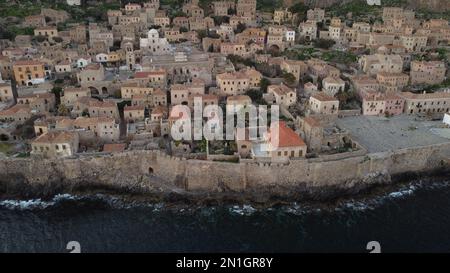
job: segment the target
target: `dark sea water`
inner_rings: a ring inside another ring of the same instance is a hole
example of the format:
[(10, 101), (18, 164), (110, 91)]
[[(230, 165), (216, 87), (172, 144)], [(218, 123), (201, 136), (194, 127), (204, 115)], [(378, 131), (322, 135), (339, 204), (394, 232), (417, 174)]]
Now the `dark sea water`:
[(368, 252), (365, 245), (370, 241), (379, 241), (382, 252), (450, 252), (450, 185), (450, 181), (417, 181), (406, 184), (378, 196), (343, 201), (330, 207), (296, 204), (260, 209), (256, 209), (249, 205), (244, 205), (196, 208), (185, 206), (170, 207), (166, 204), (126, 203), (115, 198), (102, 195), (84, 197), (64, 195), (56, 196), (53, 200), (44, 202), (39, 200), (23, 201), (6, 200), (0, 202), (0, 252), (68, 252), (65, 245), (70, 241), (79, 241), (82, 252), (356, 252)]

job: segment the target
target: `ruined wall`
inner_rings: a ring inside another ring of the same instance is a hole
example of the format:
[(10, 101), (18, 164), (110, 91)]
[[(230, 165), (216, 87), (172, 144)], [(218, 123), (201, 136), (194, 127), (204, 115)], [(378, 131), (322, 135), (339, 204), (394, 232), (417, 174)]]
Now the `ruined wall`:
[(307, 189), (326, 187), (350, 188), (357, 184), (367, 184), (379, 182), (378, 178), (408, 172), (428, 171), (439, 167), (450, 158), (450, 143), (364, 155), (357, 154), (336, 160), (335, 157), (293, 160), (288, 165), (263, 163), (234, 163), (198, 160), (189, 160), (168, 156), (157, 151), (133, 151), (109, 155), (91, 155), (73, 159), (60, 159), (56, 160), (29, 158), (16, 158), (0, 160), (0, 184), (18, 180), (24, 181), (29, 185), (44, 185), (51, 182), (63, 185), (67, 188), (83, 185), (88, 186), (92, 184), (110, 186), (125, 189), (132, 189), (140, 191), (164, 191), (181, 190), (208, 192), (272, 191), (281, 193), (300, 188)]

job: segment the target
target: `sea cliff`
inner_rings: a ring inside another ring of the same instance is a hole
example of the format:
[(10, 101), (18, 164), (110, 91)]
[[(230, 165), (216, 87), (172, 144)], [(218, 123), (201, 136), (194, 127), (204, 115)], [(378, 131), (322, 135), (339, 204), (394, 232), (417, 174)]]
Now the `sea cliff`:
[(34, 158), (9, 158), (0, 160), (0, 194), (4, 196), (26, 197), (49, 196), (59, 193), (70, 193), (82, 191), (109, 191), (117, 193), (142, 194), (165, 200), (186, 198), (190, 200), (201, 199), (248, 199), (259, 202), (276, 199), (320, 199), (335, 198), (341, 195), (358, 193), (378, 185), (389, 184), (406, 175), (441, 173), (449, 171), (450, 143), (418, 147), (378, 153), (348, 153), (317, 158), (292, 160), (287, 164), (245, 162), (235, 163), (187, 159), (169, 156), (159, 151), (129, 151), (120, 153), (80, 155), (75, 158), (54, 159)]

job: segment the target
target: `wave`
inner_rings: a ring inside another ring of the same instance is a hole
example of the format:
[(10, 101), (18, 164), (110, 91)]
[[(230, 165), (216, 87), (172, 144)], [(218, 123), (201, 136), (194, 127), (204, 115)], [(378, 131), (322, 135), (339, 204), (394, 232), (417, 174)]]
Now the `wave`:
[[(276, 210), (288, 214), (300, 215), (330, 211), (340, 212), (347, 211), (353, 211), (357, 212), (361, 211), (372, 210), (384, 204), (388, 201), (411, 197), (419, 190), (426, 189), (433, 190), (448, 187), (450, 187), (450, 181), (436, 182), (432, 182), (424, 180), (419, 180), (408, 183), (393, 190), (387, 191), (380, 195), (362, 198), (347, 199), (331, 206), (326, 204), (306, 204), (294, 202), (290, 204), (275, 207), (257, 208), (249, 204), (233, 205), (227, 205), (221, 206), (229, 213), (241, 216), (249, 216), (257, 212), (265, 212), (270, 213)], [(120, 197), (104, 194), (81, 195), (59, 194), (48, 200), (37, 199), (23, 200), (0, 200), (0, 208), (16, 210), (41, 210), (63, 206), (81, 206), (86, 205), (117, 209), (136, 209), (143, 208), (152, 210), (153, 212), (170, 211), (183, 214), (197, 212), (204, 216), (212, 215), (220, 207), (210, 206), (206, 207), (204, 206), (174, 205), (162, 203), (153, 203), (144, 201), (130, 200), (126, 200)]]

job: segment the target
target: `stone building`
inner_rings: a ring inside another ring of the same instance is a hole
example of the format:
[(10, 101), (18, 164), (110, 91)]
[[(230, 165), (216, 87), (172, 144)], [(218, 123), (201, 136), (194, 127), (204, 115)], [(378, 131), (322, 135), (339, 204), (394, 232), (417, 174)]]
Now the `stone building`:
[(55, 126), (57, 130), (74, 131), (79, 135), (79, 140), (80, 144), (88, 144), (99, 140), (103, 143), (109, 143), (116, 142), (120, 140), (120, 130), (119, 125), (114, 118), (104, 117), (78, 117), (75, 119), (61, 119), (57, 120)]
[(171, 91), (170, 89), (171, 97), (171, 105), (188, 105), (189, 103), (189, 97), (193, 95), (201, 95), (205, 94), (205, 84), (203, 81), (199, 80), (195, 80), (195, 81), (191, 83), (179, 84), (175, 84), (171, 85)]
[(379, 84), (377, 80), (367, 75), (359, 75), (351, 78), (351, 81), (355, 90), (358, 94), (367, 89), (378, 91), (380, 87), (379, 88)]
[(253, 19), (257, 18), (256, 17), (256, 0), (238, 0), (237, 3), (236, 8), (236, 12), (237, 16), (249, 17)]
[(228, 96), (227, 99), (227, 105), (229, 105), (245, 107), (252, 104), (252, 101), (250, 97), (246, 95), (238, 95), (234, 96)]
[(307, 74), (308, 70), (308, 67), (305, 62), (297, 60), (283, 60), (280, 65), (280, 68), (284, 71), (288, 73), (291, 73), (295, 78), (297, 83), (298, 83), (300, 79), (304, 78)]
[(444, 62), (438, 61), (429, 61), (431, 62), (423, 61), (411, 61), (411, 70), (410, 74), (411, 80), (411, 84), (430, 84), (430, 85), (442, 83), (445, 79), (446, 71), (446, 67)]
[(312, 94), (309, 99), (309, 107), (310, 111), (314, 114), (335, 115), (338, 113), (339, 107), (339, 100), (333, 97), (322, 92), (319, 92)]
[(167, 84), (191, 82), (195, 79), (201, 79), (207, 84), (212, 84), (212, 73), (214, 66), (214, 60), (206, 53), (180, 49), (169, 54), (154, 56), (145, 56), (142, 62), (143, 70), (158, 69), (164, 69), (167, 73)]
[(386, 94), (385, 99), (385, 113), (391, 115), (398, 115), (403, 114), (405, 101), (404, 100), (400, 95), (396, 94)]
[(380, 90), (387, 93), (400, 91), (409, 84), (409, 77), (407, 74), (401, 73), (392, 73), (380, 72), (379, 74), (378, 72), (376, 77), (378, 82), (380, 86)]
[(0, 103), (9, 102), (14, 102), (15, 98), (15, 96), (13, 92), (11, 82), (9, 81), (5, 81), (1, 82), (0, 80)]
[(62, 131), (54, 131), (43, 134), (35, 139), (31, 144), (31, 155), (37, 155), (47, 157), (66, 157), (75, 155), (78, 152), (79, 140), (78, 134), (74, 132)]
[(90, 87), (94, 85), (98, 82), (103, 81), (105, 78), (105, 74), (104, 67), (100, 64), (96, 63), (92, 63), (88, 65), (82, 70), (77, 74), (78, 83), (83, 87)]
[(297, 99), (297, 97), (296, 90), (290, 88), (282, 83), (279, 85), (269, 85), (267, 89), (268, 94), (272, 94), (274, 98), (274, 100), (277, 105), (281, 105), (287, 107), (288, 107), (296, 103)]
[(22, 61), (16, 61), (13, 65), (14, 77), (18, 85), (32, 85), (42, 83), (45, 81), (46, 75), (46, 71), (44, 62), (33, 60), (24, 60)]
[(386, 102), (384, 94), (380, 92), (371, 91), (367, 91), (362, 94), (362, 114), (365, 115), (379, 115), (384, 114), (384, 113), (386, 109)]
[(274, 10), (273, 22), (280, 25), (286, 22), (288, 22), (292, 21), (293, 17), (293, 14), (286, 8), (284, 9), (282, 9)]
[(2, 79), (5, 80), (10, 80), (13, 78), (13, 74), (12, 63), (10, 59), (6, 56), (0, 55), (0, 74)]
[(158, 31), (155, 29), (151, 29), (147, 34), (147, 38), (140, 38), (140, 49), (144, 51), (144, 52), (148, 52), (154, 55), (158, 55), (169, 54), (171, 50), (171, 46), (166, 38), (160, 38), (159, 35)]
[[(290, 158), (298, 158), (305, 157), (307, 150), (307, 146), (301, 137), (294, 131), (285, 124), (285, 122), (279, 121), (271, 124), (269, 129), (267, 138), (268, 150), (267, 152), (272, 161), (284, 161)], [(253, 154), (258, 155), (258, 152)]]
[(121, 86), (121, 98), (126, 99), (134, 99), (132, 98), (138, 95), (152, 95), (155, 88), (144, 85), (140, 85), (139, 83), (135, 82), (127, 82)]
[(69, 30), (70, 36), (71, 41), (75, 43), (83, 44), (87, 42), (87, 36), (86, 34), (87, 30), (85, 25), (83, 24), (79, 24), (75, 26), (74, 26)]
[[(235, 37), (236, 41), (240, 43), (248, 43), (253, 42), (259, 44), (265, 44), (266, 40), (266, 31), (263, 29), (259, 28), (249, 27), (240, 33), (236, 34)], [(230, 29), (228, 29), (228, 31), (233, 29), (232, 28), (230, 24)], [(283, 33), (279, 33), (280, 35)]]
[(230, 9), (235, 9), (235, 1), (225, 0), (223, 1), (214, 1), (213, 3), (214, 15), (217, 16), (227, 16)]
[[(205, 107), (209, 105), (216, 105), (216, 107), (219, 103), (219, 97), (213, 94), (193, 94), (188, 97), (188, 106), (192, 109), (197, 106), (200, 107), (200, 106)], [(201, 102), (201, 106), (200, 104)]]
[(375, 75), (380, 72), (395, 73), (401, 73), (403, 69), (403, 58), (399, 55), (389, 55), (375, 54), (373, 55), (364, 55), (360, 57), (359, 64), (362, 70), (366, 73), (371, 75)]
[(52, 38), (58, 36), (58, 31), (56, 27), (54, 26), (45, 26), (43, 27), (39, 27), (34, 29), (34, 35), (37, 36), (44, 36)]
[(299, 28), (299, 37), (306, 39), (307, 41), (311, 41), (317, 39), (317, 30), (318, 32), (317, 23), (314, 21), (309, 21), (308, 19), (308, 21), (300, 23)]
[(309, 9), (307, 12), (307, 20), (309, 20), (317, 22), (323, 22), (325, 19), (325, 10), (323, 9), (317, 8), (313, 8), (315, 9)]
[(77, 88), (78, 87), (65, 87), (63, 91), (64, 95), (61, 97), (61, 101), (65, 106), (72, 107), (79, 98), (86, 97), (91, 97), (91, 92), (89, 88), (85, 88), (81, 87)]
[(0, 120), (4, 122), (15, 122), (18, 124), (22, 124), (31, 117), (31, 109), (29, 105), (27, 104), (17, 104), (7, 109), (5, 109), (0, 111)]
[(41, 15), (29, 15), (31, 16), (26, 16), (24, 19), (24, 26), (29, 27), (36, 28), (46, 26), (45, 16)]
[(324, 92), (331, 96), (335, 96), (337, 93), (341, 91), (342, 93), (345, 89), (345, 83), (341, 78), (337, 77), (327, 77), (322, 80), (322, 88)]
[(172, 22), (174, 26), (178, 27), (182, 27), (186, 29), (187, 31), (189, 28), (189, 19), (186, 17), (175, 17)]
[(69, 19), (70, 17), (69, 13), (63, 10), (56, 10), (48, 8), (42, 8), (40, 14), (45, 17), (49, 17), (54, 24), (62, 23)]
[(61, 61), (56, 64), (55, 64), (54, 68), (57, 75), (69, 75), (72, 71), (72, 62), (68, 60), (65, 60)]
[(162, 88), (166, 86), (167, 82), (167, 73), (165, 69), (154, 69), (151, 71), (143, 71), (137, 72), (134, 74), (134, 78), (131, 80), (137, 82), (138, 84), (142, 86), (157, 87)]
[(124, 117), (125, 121), (129, 123), (131, 122), (144, 121), (145, 117), (145, 107), (142, 105), (137, 105), (135, 106), (125, 106), (124, 109)]
[(409, 52), (424, 52), (427, 46), (428, 37), (425, 35), (411, 34), (409, 35), (404, 35), (400, 36), (400, 45), (404, 46), (407, 50)]
[(20, 95), (17, 99), (17, 103), (20, 104), (26, 104), (30, 106), (30, 109), (34, 110), (36, 112), (42, 113), (51, 111), (55, 110), (56, 101), (55, 96), (53, 93), (33, 93), (35, 94), (30, 94)]
[(431, 93), (416, 94), (409, 92), (403, 92), (399, 94), (405, 101), (404, 111), (406, 114), (429, 113), (440, 113), (442, 114), (450, 112), (450, 93), (441, 92)]
[(112, 118), (119, 122), (120, 119), (119, 112), (117, 106), (117, 104), (111, 101), (106, 101), (90, 100), (88, 106), (89, 117), (105, 117)]
[(247, 90), (252, 89), (259, 89), (259, 83), (262, 77), (261, 73), (253, 69), (246, 69), (236, 72), (229, 72), (218, 74), (216, 78), (217, 85), (222, 93), (226, 95), (240, 95), (244, 94)]
[(190, 3), (188, 3), (183, 5), (182, 10), (184, 13), (188, 15), (188, 17), (198, 17), (202, 18), (204, 17), (204, 13), (203, 9), (198, 6), (198, 5)]

